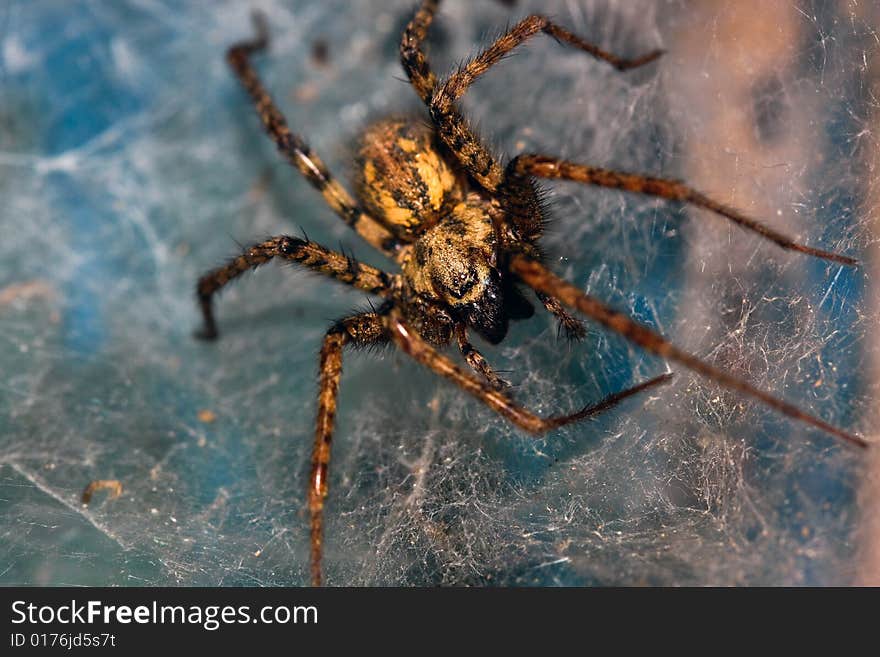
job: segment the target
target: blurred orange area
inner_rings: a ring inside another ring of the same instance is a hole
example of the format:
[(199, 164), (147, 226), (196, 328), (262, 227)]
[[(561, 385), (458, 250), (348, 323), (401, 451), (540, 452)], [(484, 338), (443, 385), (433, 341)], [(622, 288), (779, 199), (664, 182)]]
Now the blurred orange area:
[[(880, 204), (880, 146), (877, 139), (880, 134), (880, 105), (877, 100), (880, 96), (880, 48), (876, 47), (865, 61), (869, 84), (868, 97), (874, 99), (867, 132), (870, 137), (866, 142), (869, 146), (863, 149), (864, 210), (871, 233), (872, 248), (868, 252), (869, 260), (866, 264), (870, 280), (875, 281), (880, 277)], [(860, 558), (856, 583), (871, 586), (880, 586), (880, 510), (880, 449), (874, 449), (870, 455), (860, 498), (861, 516)], [(859, 3), (854, 9), (865, 22), (880, 27), (880, 10), (875, 3)], [(871, 363), (872, 391), (880, 379), (880, 351), (875, 350)], [(880, 311), (880, 290), (873, 286), (871, 316), (876, 317)], [(880, 407), (874, 402), (873, 425), (880, 423)], [(870, 335), (864, 340), (868, 344), (878, 344)], [(877, 330), (876, 324), (870, 328)]]

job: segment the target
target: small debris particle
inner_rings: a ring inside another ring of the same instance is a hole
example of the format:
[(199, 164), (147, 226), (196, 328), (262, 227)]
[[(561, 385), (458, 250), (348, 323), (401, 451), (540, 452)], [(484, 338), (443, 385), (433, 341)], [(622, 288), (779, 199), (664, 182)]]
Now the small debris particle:
[(88, 505), (90, 502), (94, 493), (101, 490), (109, 490), (109, 495), (108, 499), (111, 500), (118, 498), (123, 492), (123, 487), (120, 481), (116, 480), (96, 480), (89, 483), (85, 488), (82, 494), (81, 499), (83, 505)]
[(55, 290), (48, 282), (40, 280), (32, 280), (23, 282), (13, 283), (1, 289), (0, 290), (0, 306), (9, 305), (15, 301), (22, 300), (26, 301), (37, 298), (52, 300), (58, 295)]
[(311, 47), (311, 55), (313, 63), (317, 66), (325, 66), (329, 63), (330, 55), (329, 43), (324, 38), (318, 38), (313, 41)]

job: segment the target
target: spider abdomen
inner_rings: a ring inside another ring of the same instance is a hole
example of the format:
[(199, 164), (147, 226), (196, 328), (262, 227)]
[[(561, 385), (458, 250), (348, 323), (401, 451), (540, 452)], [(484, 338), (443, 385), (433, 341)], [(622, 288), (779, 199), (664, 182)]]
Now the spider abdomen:
[(461, 198), (461, 194), (456, 175), (444, 156), (434, 133), (429, 127), (415, 120), (392, 118), (375, 123), (366, 130), (361, 139), (358, 154), (357, 193), (367, 210), (378, 220), (399, 236), (414, 236), (437, 221), (444, 206)]

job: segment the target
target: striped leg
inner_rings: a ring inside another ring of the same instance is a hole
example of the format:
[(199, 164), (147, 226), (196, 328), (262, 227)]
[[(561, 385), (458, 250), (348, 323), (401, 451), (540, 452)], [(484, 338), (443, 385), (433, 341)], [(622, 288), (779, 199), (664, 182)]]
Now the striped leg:
[(820, 429), (827, 433), (864, 449), (870, 444), (862, 438), (844, 431), (799, 409), (794, 405), (777, 398), (745, 381), (717, 368), (678, 348), (661, 335), (635, 321), (623, 314), (613, 310), (548, 270), (541, 263), (517, 254), (511, 259), (510, 270), (526, 284), (536, 290), (555, 297), (571, 308), (579, 311), (649, 352), (683, 365), (695, 372), (720, 385), (758, 400), (785, 415)]
[(751, 218), (710, 198), (678, 181), (616, 171), (580, 164), (542, 155), (524, 154), (515, 158), (507, 165), (505, 186), (515, 190), (523, 184), (528, 184), (532, 176), (545, 179), (559, 179), (654, 196), (673, 201), (688, 203), (711, 211), (748, 230), (753, 232), (785, 249), (802, 253), (853, 267), (858, 262), (853, 258), (803, 245)]
[(583, 323), (578, 319), (569, 314), (558, 299), (540, 292), (536, 292), (537, 296), (547, 310), (557, 317), (560, 331), (564, 330), (568, 339), (572, 341), (581, 340), (586, 337), (586, 329)]
[(247, 271), (254, 269), (276, 257), (295, 262), (340, 281), (372, 294), (386, 296), (390, 293), (394, 277), (376, 268), (359, 262), (345, 255), (328, 249), (314, 242), (290, 236), (281, 236), (271, 238), (250, 248), (224, 265), (203, 275), (197, 283), (197, 294), (204, 321), (203, 329), (197, 336), (208, 340), (217, 338), (217, 330), (213, 312), (213, 297), (223, 287)]
[(597, 404), (588, 406), (572, 414), (542, 418), (515, 403), (502, 392), (496, 390), (488, 383), (465, 371), (446, 356), (434, 349), (411, 329), (404, 324), (396, 313), (392, 312), (385, 320), (390, 337), (400, 349), (439, 375), (452, 381), (464, 390), (519, 427), (530, 433), (538, 435), (574, 422), (585, 420), (611, 408), (623, 400), (647, 389), (671, 380), (671, 374), (665, 374), (642, 383), (632, 388), (613, 394)]
[(401, 62), (416, 92), (431, 111), (431, 116), (440, 136), (469, 173), (487, 190), (494, 191), (503, 180), (503, 170), (469, 127), (461, 114), (452, 102), (444, 103), (435, 110), (434, 98), (438, 95), (437, 78), (430, 68), (423, 46), (440, 0), (424, 0), (404, 32), (400, 47)]
[[(534, 15), (527, 17), (462, 66), (438, 86), (424, 59), (419, 43), (425, 38), (430, 19), (421, 27), (420, 17), (424, 14), (431, 17), (436, 9), (437, 1), (429, 0), (422, 5), (411, 24), (422, 28), (405, 31), (401, 52), (404, 65), (418, 93), (428, 104), (432, 118), (442, 139), (455, 154), (462, 166), (487, 190), (494, 191), (503, 181), (503, 170), (472, 131), (455, 105), (473, 82), (512, 50), (533, 36), (542, 32), (611, 64), (620, 70), (626, 70), (646, 64), (658, 58), (662, 51), (654, 51), (635, 59), (627, 60), (605, 51), (573, 34), (542, 16)], [(421, 79), (432, 81), (429, 100), (424, 97), (429, 87)], [(417, 52), (418, 57), (408, 57), (404, 54), (412, 51)]]
[(497, 39), (487, 48), (483, 50), (447, 78), (432, 99), (432, 106), (442, 108), (461, 98), (472, 83), (515, 48), (534, 36), (542, 32), (554, 38), (559, 42), (564, 42), (612, 65), (620, 71), (625, 71), (653, 62), (664, 53), (660, 50), (655, 50), (634, 59), (624, 59), (604, 50), (586, 41), (543, 16), (531, 15), (521, 21)]
[(299, 170), (314, 187), (320, 191), (327, 203), (341, 218), (370, 244), (388, 255), (393, 255), (399, 245), (392, 233), (362, 210), (348, 192), (332, 176), (322, 161), (299, 136), (291, 131), (284, 117), (262, 84), (250, 61), (251, 55), (267, 48), (269, 42), (268, 29), (264, 14), (254, 13), (253, 18), (257, 34), (253, 40), (242, 42), (231, 47), (227, 54), (227, 61), (251, 97), (265, 130), (275, 142), (279, 150), (291, 164)]
[(437, 83), (437, 77), (431, 70), (422, 46), (439, 4), (439, 0), (424, 0), (411, 21), (407, 25), (402, 36), (400, 47), (400, 56), (402, 65), (409, 78), (412, 85), (423, 102), (428, 103)]
[(342, 356), (344, 347), (348, 344), (359, 346), (377, 343), (387, 339), (383, 318), (378, 313), (365, 313), (338, 321), (325, 335), (320, 355), (320, 377), (317, 416), (308, 498), (311, 532), (311, 581), (313, 586), (320, 586), (322, 582), (323, 526), (323, 510), (328, 491), (328, 473), (339, 383), (342, 371)]
[(510, 385), (506, 380), (501, 379), (485, 358), (467, 339), (467, 329), (465, 324), (457, 324), (455, 327), (455, 334), (460, 352), (468, 365), (471, 369), (482, 376), (493, 390), (499, 391), (503, 390)]

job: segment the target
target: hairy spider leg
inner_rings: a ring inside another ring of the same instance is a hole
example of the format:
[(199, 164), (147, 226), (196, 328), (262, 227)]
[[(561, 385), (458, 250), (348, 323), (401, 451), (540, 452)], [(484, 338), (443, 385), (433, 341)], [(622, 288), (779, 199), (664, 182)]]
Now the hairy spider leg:
[(311, 582), (313, 586), (320, 586), (322, 582), (323, 526), (323, 510), (329, 487), (328, 474), (339, 384), (341, 378), (343, 349), (346, 345), (363, 346), (380, 343), (387, 340), (386, 326), (380, 314), (374, 312), (360, 314), (338, 321), (326, 333), (320, 353), (319, 368), (319, 390), (316, 426), (312, 457), (308, 502), (310, 516), (311, 538)]
[(536, 295), (547, 310), (557, 317), (559, 321), (559, 327), (564, 330), (569, 340), (580, 340), (586, 337), (586, 329), (582, 321), (568, 313), (559, 300), (542, 292), (536, 292)]
[(500, 391), (509, 386), (509, 383), (500, 378), (482, 354), (468, 341), (467, 332), (467, 325), (460, 323), (455, 325), (455, 334), (460, 352), (469, 367), (477, 373), (483, 376), (489, 385), (493, 390)]
[(655, 50), (633, 59), (625, 59), (603, 50), (540, 15), (530, 15), (511, 28), (446, 79), (432, 99), (432, 104), (441, 110), (462, 97), (470, 85), (512, 50), (534, 36), (542, 32), (551, 36), (558, 41), (564, 42), (610, 64), (620, 71), (624, 71), (642, 66), (654, 61), (663, 54), (663, 50)]
[(255, 269), (276, 257), (295, 262), (369, 293), (388, 297), (393, 286), (394, 276), (342, 254), (305, 239), (283, 235), (272, 238), (250, 247), (226, 264), (203, 275), (197, 283), (197, 295), (204, 321), (203, 328), (198, 336), (205, 339), (215, 339), (218, 335), (213, 310), (213, 297), (221, 289), (233, 280), (250, 270)]
[(783, 249), (794, 251), (849, 266), (857, 265), (857, 261), (850, 257), (803, 245), (734, 209), (712, 199), (679, 181), (616, 171), (580, 164), (542, 155), (522, 154), (513, 159), (507, 166), (506, 177), (512, 188), (529, 183), (530, 176), (546, 179), (560, 179), (658, 197), (668, 200), (688, 203), (709, 210), (758, 235), (773, 242)]
[(397, 238), (379, 222), (364, 211), (339, 182), (335, 180), (323, 162), (296, 133), (291, 131), (284, 117), (265, 88), (250, 61), (250, 55), (268, 48), (269, 34), (265, 16), (255, 11), (252, 16), (257, 35), (253, 40), (240, 42), (230, 47), (227, 53), (227, 61), (251, 97), (265, 130), (275, 142), (279, 150), (292, 165), (320, 192), (331, 209), (348, 225), (370, 244), (387, 255), (393, 256), (399, 246)]
[(479, 139), (470, 129), (455, 104), (474, 81), (513, 49), (533, 36), (542, 32), (584, 51), (597, 58), (608, 62), (620, 70), (625, 70), (646, 64), (658, 58), (663, 52), (656, 50), (632, 60), (624, 59), (598, 48), (540, 15), (532, 15), (522, 20), (465, 64), (438, 86), (435, 77), (428, 67), (422, 46), (438, 3), (434, 0), (425, 0), (405, 31), (401, 44), (401, 61), (417, 92), (427, 104), (440, 136), (466, 170), (487, 190), (494, 192), (503, 181), (503, 170)]
[(400, 46), (400, 58), (404, 69), (414, 89), (424, 103), (428, 103), (437, 83), (437, 78), (431, 69), (422, 47), (438, 6), (440, 0), (424, 0), (411, 20), (404, 29)]
[(829, 434), (862, 448), (868, 447), (870, 443), (860, 437), (842, 430), (801, 410), (797, 407), (766, 392), (749, 383), (713, 366), (678, 348), (658, 333), (642, 325), (625, 315), (612, 309), (551, 272), (539, 262), (521, 255), (516, 255), (511, 260), (509, 269), (528, 286), (559, 299), (568, 306), (579, 311), (649, 352), (679, 363), (720, 385), (754, 398), (785, 415), (820, 429)]
[(614, 394), (596, 404), (587, 406), (572, 414), (542, 418), (514, 402), (504, 393), (494, 389), (488, 383), (465, 371), (446, 356), (432, 347), (411, 328), (404, 324), (397, 311), (393, 311), (384, 319), (392, 341), (404, 352), (439, 375), (450, 380), (520, 428), (532, 434), (539, 435), (568, 424), (584, 420), (611, 408), (626, 398), (653, 387), (668, 382), (672, 374), (665, 374), (646, 381), (636, 386)]

